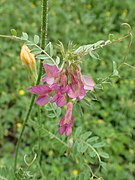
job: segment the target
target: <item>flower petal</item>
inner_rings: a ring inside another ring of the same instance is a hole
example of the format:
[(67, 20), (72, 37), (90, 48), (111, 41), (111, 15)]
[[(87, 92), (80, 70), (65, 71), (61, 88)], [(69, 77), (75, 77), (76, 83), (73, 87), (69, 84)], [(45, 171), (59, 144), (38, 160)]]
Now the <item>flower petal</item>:
[(68, 86), (68, 92), (67, 93), (70, 98), (76, 98), (77, 97), (76, 93), (73, 89), (71, 84), (69, 85)]
[(65, 117), (66, 116), (63, 116), (59, 124), (60, 126), (60, 127), (64, 125)]
[(68, 124), (72, 122), (72, 115), (73, 103), (72, 102), (68, 102), (67, 107), (65, 118), (64, 124)]
[(36, 104), (39, 104), (37, 105), (42, 106), (48, 103), (49, 99), (49, 96), (47, 95), (45, 96), (39, 96), (36, 100)]
[(53, 103), (57, 101), (58, 97), (58, 95), (56, 93), (53, 98), (52, 98), (50, 102)]
[(94, 82), (89, 76), (83, 75), (84, 89), (87, 90), (94, 90), (94, 87), (95, 83)]
[(79, 100), (83, 99), (85, 97), (86, 93), (85, 89), (83, 88), (85, 87), (81, 87), (79, 96), (78, 97)]
[(61, 107), (65, 105), (66, 101), (66, 99), (64, 95), (59, 95), (59, 96), (56, 102), (57, 106)]
[(62, 87), (66, 87), (67, 83), (67, 76), (66, 75), (62, 75), (60, 84)]
[(70, 126), (69, 125), (66, 129), (65, 134), (66, 136), (70, 136), (72, 132), (72, 127)]
[(66, 129), (66, 128), (67, 127), (63, 126), (59, 128), (59, 133), (60, 135), (64, 134), (64, 133)]
[(59, 76), (59, 70), (56, 65), (50, 66), (52, 65), (44, 64), (44, 68), (47, 76), (50, 77), (54, 77), (55, 78)]
[(47, 82), (50, 86), (51, 85), (54, 83), (54, 77), (49, 77), (47, 76), (43, 78), (43, 82)]
[(58, 91), (60, 88), (58, 84), (56, 83), (52, 83), (54, 84), (50, 85), (50, 88), (55, 91)]
[(42, 95), (46, 95), (44, 94), (51, 92), (51, 88), (45, 85), (36, 85), (38, 86), (33, 86), (30, 88), (29, 89), (30, 92), (34, 94)]
[(80, 91), (83, 86), (83, 84), (79, 82), (73, 82), (75, 83), (71, 83), (68, 87), (69, 88), (68, 91), (68, 96), (71, 98), (77, 98), (80, 94), (81, 96), (81, 91)]

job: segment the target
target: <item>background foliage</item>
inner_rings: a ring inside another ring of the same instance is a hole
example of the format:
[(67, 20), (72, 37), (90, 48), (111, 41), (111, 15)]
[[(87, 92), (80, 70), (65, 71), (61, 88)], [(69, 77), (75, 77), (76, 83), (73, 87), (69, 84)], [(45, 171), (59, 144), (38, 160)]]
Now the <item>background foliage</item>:
[[(107, 166), (106, 170), (103, 169), (97, 174), (108, 180), (127, 180), (133, 180), (135, 173), (135, 165), (133, 163), (135, 152), (134, 148), (135, 144), (133, 141), (134, 134), (133, 129), (135, 125), (134, 121), (135, 109), (135, 84), (134, 71), (128, 67), (123, 66), (120, 73), (120, 77), (112, 81), (113, 85), (105, 84), (103, 90), (98, 90), (96, 94), (98, 101), (91, 101), (89, 105), (83, 104), (83, 109), (84, 115), (80, 116), (77, 110), (74, 111), (75, 122), (74, 133), (77, 127), (82, 127), (82, 131), (91, 131), (93, 136), (97, 136), (106, 143), (104, 150), (108, 153), (110, 157), (107, 161)], [(78, 46), (84, 44), (93, 43), (99, 40), (106, 40), (109, 33), (113, 33), (116, 39), (124, 33), (120, 26), (123, 22), (127, 22), (132, 26), (134, 35), (135, 19), (135, 5), (133, 0), (121, 0), (117, 1), (111, 0), (106, 0), (102, 1), (98, 0), (80, 0), (76, 1), (68, 0), (57, 0), (49, 2), (49, 18), (48, 41), (51, 41), (55, 46), (59, 40), (63, 42), (66, 47), (69, 41), (71, 41)], [(0, 158), (0, 177), (4, 174), (10, 179), (12, 173), (12, 169), (15, 146), (30, 99), (30, 95), (27, 90), (30, 85), (27, 78), (27, 75), (22, 67), (19, 56), (20, 50), (22, 43), (6, 39), (0, 39), (0, 116), (0, 147), (1, 151)], [(40, 1), (28, 0), (19, 1), (13, 0), (0, 0), (0, 34), (10, 34), (10, 29), (13, 28), (17, 30), (18, 35), (21, 35), (21, 32), (27, 32), (32, 39), (35, 34), (40, 34)], [(66, 148), (51, 135), (48, 135), (44, 129), (42, 136), (42, 156), (41, 163), (45, 176), (51, 179), (84, 179), (85, 176), (80, 176), (82, 172), (86, 175), (84, 169), (88, 170), (80, 165), (81, 161), (65, 155)], [(109, 75), (112, 70), (112, 61), (121, 62), (125, 52), (128, 40), (99, 50), (101, 61), (91, 59), (90, 57), (86, 57), (82, 66), (84, 74), (90, 74), (97, 83), (97, 78), (103, 78)], [(37, 147), (37, 127), (34, 123), (36, 122), (36, 114), (37, 106), (35, 106), (23, 139), (19, 159), (20, 163), (26, 166), (23, 159), (24, 155), (33, 153)], [(44, 127), (62, 139), (57, 133), (59, 119), (55, 118), (49, 119), (47, 109), (43, 108), (42, 119), (42, 123)], [(135, 54), (134, 47), (135, 43), (133, 42), (128, 59), (129, 64), (134, 65), (134, 60)], [(34, 163), (30, 168), (31, 174), (33, 174), (33, 179), (36, 179), (40, 173), (37, 169), (38, 164)], [(4, 173), (8, 171), (10, 173)]]

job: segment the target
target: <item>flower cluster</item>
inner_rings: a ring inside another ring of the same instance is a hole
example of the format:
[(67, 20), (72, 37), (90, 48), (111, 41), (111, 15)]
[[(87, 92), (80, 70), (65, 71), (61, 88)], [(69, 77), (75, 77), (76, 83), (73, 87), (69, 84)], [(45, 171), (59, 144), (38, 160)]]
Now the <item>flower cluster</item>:
[(50, 66), (52, 65), (44, 64), (44, 68), (46, 73), (46, 75), (43, 79), (44, 84), (40, 85), (32, 86), (29, 90), (31, 93), (39, 95), (38, 96), (35, 103), (39, 105), (39, 106), (43, 106), (49, 102), (52, 103), (56, 102), (57, 106), (61, 107), (67, 104), (66, 114), (63, 116), (59, 124), (59, 132), (60, 134), (64, 134), (64, 132), (66, 136), (70, 136), (72, 132), (72, 128), (74, 121), (74, 119), (72, 115), (73, 103), (72, 99), (75, 99), (80, 100), (84, 98), (86, 94), (86, 91), (90, 90), (91, 92), (94, 88), (94, 81), (88, 76), (82, 75), (80, 66), (78, 65), (72, 65), (72, 64), (66, 68), (59, 69), (56, 65)]

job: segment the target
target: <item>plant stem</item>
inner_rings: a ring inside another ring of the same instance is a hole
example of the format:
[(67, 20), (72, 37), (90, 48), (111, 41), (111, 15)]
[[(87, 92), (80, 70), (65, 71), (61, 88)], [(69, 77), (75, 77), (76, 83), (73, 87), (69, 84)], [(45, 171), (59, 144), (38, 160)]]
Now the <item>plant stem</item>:
[(40, 160), (41, 148), (41, 109), (39, 105), (38, 108), (38, 159), (40, 164)]
[(41, 23), (41, 48), (44, 49), (45, 49), (45, 47), (47, 39), (47, 33), (48, 19), (48, 0), (42, 0), (42, 8)]
[(30, 105), (25, 119), (23, 125), (23, 127), (18, 140), (16, 147), (15, 158), (14, 167), (14, 171), (16, 171), (17, 162), (18, 156), (18, 152), (22, 138), (22, 136), (24, 132), (27, 122), (31, 112), (33, 104), (35, 99), (35, 95), (33, 95), (31, 99)]
[[(48, 19), (48, 0), (42, 0), (42, 8), (41, 23), (41, 45), (40, 43), (41, 49), (45, 50), (46, 43), (47, 39), (47, 29), (48, 21), (47, 23)], [(41, 108), (42, 107), (38, 106), (38, 155), (39, 163), (40, 165), (40, 161), (41, 147)], [(43, 66), (42, 62), (44, 61), (40, 60), (39, 74), (40, 73), (42, 75)]]
[[(42, 22), (41, 29), (41, 48), (43, 48), (44, 50), (45, 47), (47, 35), (47, 21), (48, 11), (47, 13), (48, 9), (48, 0), (42, 0), (42, 11), (41, 24)], [(14, 173), (16, 170), (18, 156), (18, 152), (22, 138), (23, 134), (29, 118), (34, 102), (35, 98), (35, 95), (33, 95), (31, 99), (31, 101), (29, 106), (28, 111), (26, 115), (26, 117), (24, 121), (22, 130), (19, 137), (16, 147), (15, 157), (14, 166)], [(40, 61), (39, 71), (38, 76), (36, 83), (36, 85), (40, 83), (40, 81), (42, 74), (42, 61)], [(40, 117), (39, 114), (38, 117)], [(39, 121), (40, 123), (40, 118)]]

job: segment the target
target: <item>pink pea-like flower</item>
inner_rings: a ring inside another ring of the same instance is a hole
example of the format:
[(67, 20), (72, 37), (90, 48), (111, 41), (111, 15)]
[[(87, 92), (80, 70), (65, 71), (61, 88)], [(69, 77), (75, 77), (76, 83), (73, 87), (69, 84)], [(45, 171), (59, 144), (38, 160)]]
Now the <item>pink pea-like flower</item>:
[(95, 83), (94, 82), (89, 76), (83, 75), (82, 78), (82, 80), (84, 84), (84, 89), (87, 90), (92, 90), (90, 91), (94, 90), (94, 87)]
[(68, 93), (67, 93), (70, 98), (75, 98), (80, 100), (84, 98), (86, 94), (87, 89), (88, 90), (92, 90), (90, 91), (94, 90), (94, 86), (95, 84), (93, 80), (88, 76), (83, 75), (82, 76), (80, 67), (76, 70), (74, 70), (70, 71), (71, 84), (70, 82), (69, 87)]
[(70, 82), (69, 87), (68, 96), (71, 98), (83, 99), (86, 94), (84, 87), (84, 85), (82, 81), (82, 75), (80, 70), (78, 68), (77, 70), (73, 70), (70, 72), (71, 84)]
[(65, 116), (63, 116), (59, 124), (60, 126), (59, 130), (59, 134), (61, 134), (61, 135), (65, 133), (66, 136), (70, 136), (72, 132), (72, 128), (74, 120), (73, 116), (72, 115), (73, 103), (72, 102), (68, 102), (67, 107), (66, 113)]
[(60, 71), (57, 67), (56, 65), (50, 66), (52, 65), (44, 64), (44, 68), (46, 73), (46, 75), (43, 79), (43, 82), (47, 82), (47, 84), (51, 85), (56, 82), (58, 81), (56, 80), (58, 80), (60, 75)]
[(53, 103), (56, 102), (57, 106), (61, 107), (65, 105), (66, 103), (66, 99), (64, 94), (68, 91), (67, 80), (67, 79), (66, 75), (62, 75), (61, 79), (60, 86), (56, 84), (54, 84), (50, 87), (54, 88), (52, 89), (55, 90), (55, 94), (51, 101), (49, 102)]
[(52, 92), (51, 88), (46, 85), (39, 85), (35, 86), (31, 86), (33, 87), (29, 88), (29, 91), (33, 94), (37, 94), (38, 96), (38, 98), (36, 100), (36, 104), (39, 104), (37, 105), (42, 106), (48, 103), (50, 98), (50, 93)]

